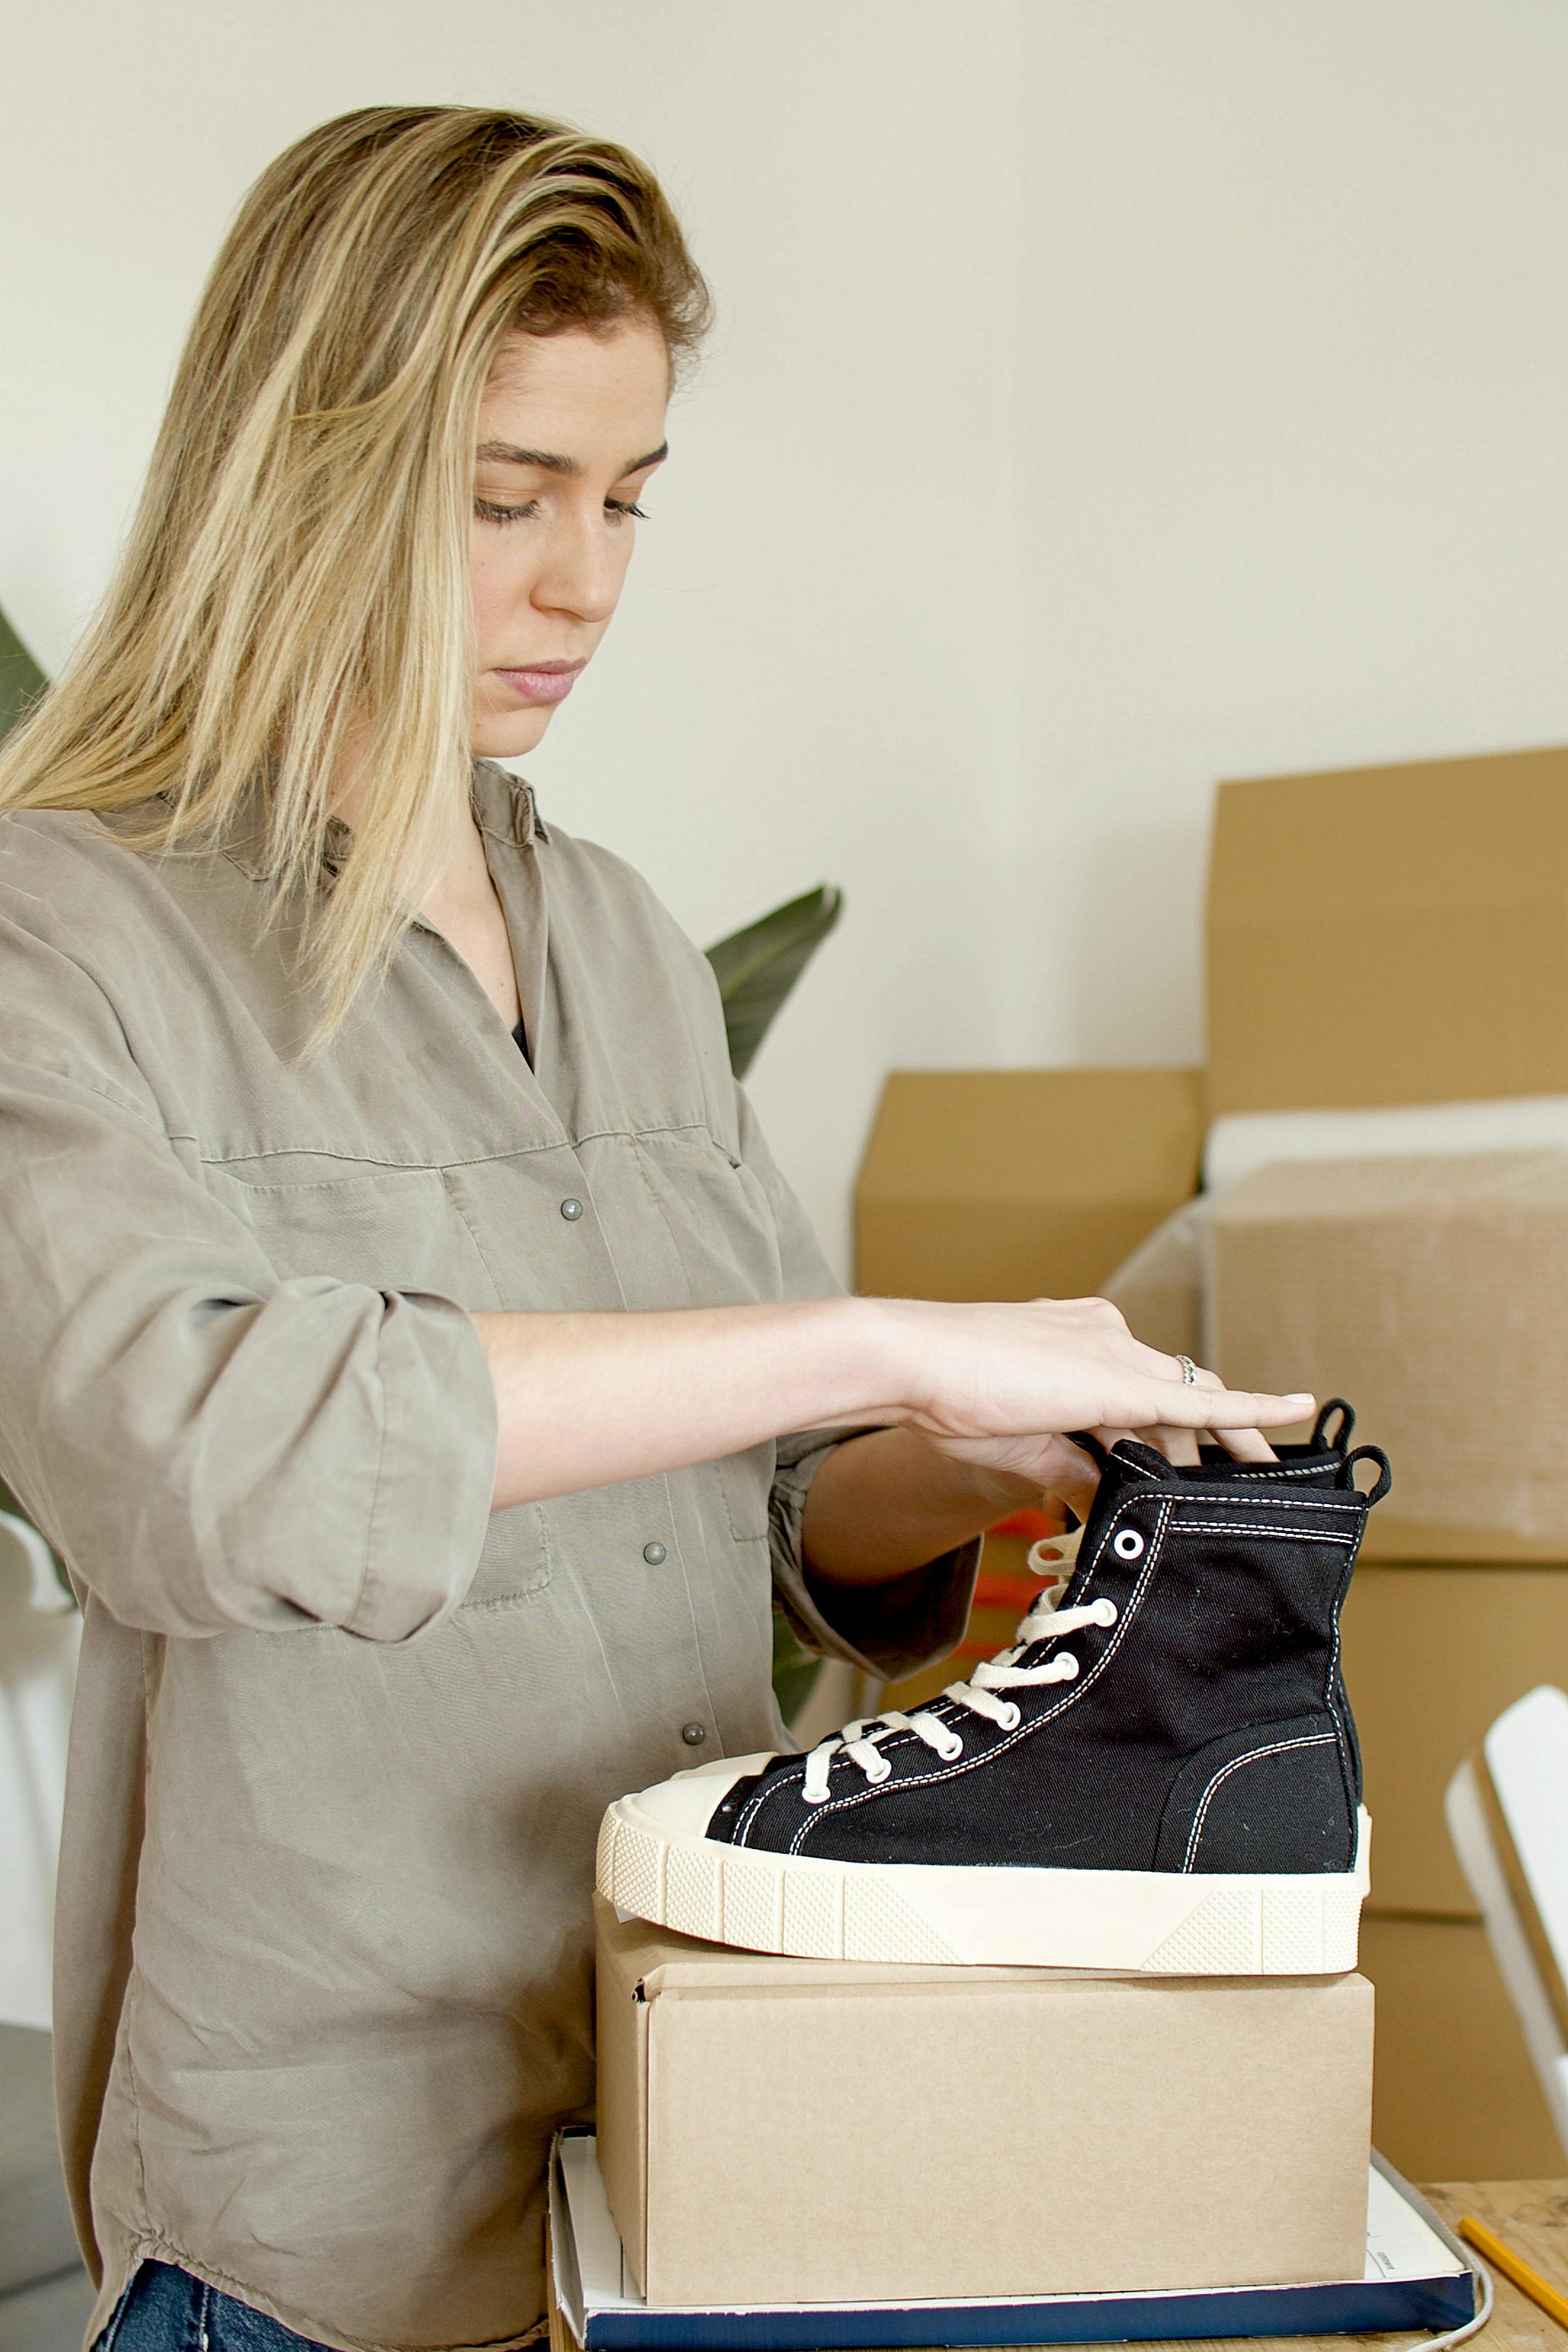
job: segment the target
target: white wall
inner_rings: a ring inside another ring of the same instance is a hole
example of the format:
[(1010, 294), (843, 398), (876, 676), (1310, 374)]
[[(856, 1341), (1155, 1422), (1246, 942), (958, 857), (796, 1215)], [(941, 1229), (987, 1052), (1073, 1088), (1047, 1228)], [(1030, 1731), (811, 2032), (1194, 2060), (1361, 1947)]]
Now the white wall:
[(1198, 932), (1205, 821), (1215, 776), (1558, 740), (1568, 734), (1568, 331), (1562, 298), (1568, 238), (1568, 16), (1558, 0), (269, 0), (242, 6), (201, 0), (60, 0), (9, 26), (0, 156), (0, 596), (47, 665), (58, 659), (104, 578), (200, 279), (242, 187), (300, 129), (351, 104), (415, 98), (531, 105), (631, 140), (666, 177), (720, 298), (720, 334), (679, 413), (626, 604), (591, 679), (527, 765), (547, 812), (631, 856), (703, 941), (824, 877), (845, 885), (848, 911), (758, 1062), (752, 1092), (839, 1263), (847, 1263), (848, 1192), (883, 1070), (893, 1065), (1192, 1058), (1200, 1052)]

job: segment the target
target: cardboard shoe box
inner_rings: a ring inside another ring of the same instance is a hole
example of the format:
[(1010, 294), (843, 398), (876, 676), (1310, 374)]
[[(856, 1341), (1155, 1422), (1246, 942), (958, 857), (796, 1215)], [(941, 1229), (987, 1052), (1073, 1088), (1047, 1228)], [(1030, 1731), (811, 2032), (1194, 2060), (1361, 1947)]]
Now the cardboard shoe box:
[(1092, 1296), (1123, 1258), (1196, 1189), (1202, 1139), (1201, 1074), (1192, 1069), (896, 1071), (887, 1081), (855, 1192), (856, 1287), (863, 1294), (956, 1300), (1000, 1300)]
[(1189, 1979), (1096, 1977), (1047, 1970), (852, 1965), (779, 1958), (704, 1944), (618, 1916), (601, 1901), (598, 1915), (599, 2163), (629, 2265), (651, 2305), (948, 2298), (1359, 2277), (1365, 2246), (1373, 1996), (1364, 1979)]

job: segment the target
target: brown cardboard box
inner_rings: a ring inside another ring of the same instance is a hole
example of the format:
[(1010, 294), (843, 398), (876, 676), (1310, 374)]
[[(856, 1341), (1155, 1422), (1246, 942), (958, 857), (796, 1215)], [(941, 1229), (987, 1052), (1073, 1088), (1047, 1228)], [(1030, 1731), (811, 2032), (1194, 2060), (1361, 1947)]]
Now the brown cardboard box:
[(1566, 2160), (1482, 1927), (1475, 1922), (1381, 1917), (1363, 1913), (1360, 1963), (1377, 1989), (1377, 2045), (1374, 2077), (1373, 2135), (1378, 2148), (1409, 2179), (1489, 2179), (1561, 2175)]
[(1342, 1621), (1344, 1673), (1363, 1754), (1366, 1801), (1373, 1819), (1372, 1900), (1377, 1909), (1476, 1918), (1478, 1909), (1456, 1859), (1443, 1811), (1444, 1791), (1454, 1770), (1506, 1706), (1544, 1680), (1568, 1686), (1568, 1567), (1422, 1566), (1367, 1562), (1354, 1573)]
[(1172, 1355), (1184, 1354), (1206, 1362), (1207, 1348), (1205, 1328), (1205, 1276), (1209, 1202), (1202, 1195), (1174, 1212), (1110, 1275), (1103, 1286), (1103, 1295), (1120, 1307), (1131, 1330), (1146, 1344)]
[(1181, 1069), (902, 1071), (889, 1076), (856, 1190), (856, 1287), (864, 1294), (950, 1299), (1012, 1299), (1091, 1295), (1123, 1257), (1196, 1188), (1201, 1144), (1200, 1073)]
[(1209, 1113), (1447, 1101), (1568, 1092), (1568, 749), (1227, 783), (1218, 793), (1208, 897)]
[(1270, 1165), (1215, 1195), (1212, 1206), (1209, 1329), (1215, 1369), (1236, 1386), (1349, 1396), (1360, 1415), (1357, 1435), (1383, 1444), (1395, 1465), (1394, 1490), (1370, 1522), (1368, 1553), (1382, 1558), (1568, 1561), (1568, 1153), (1545, 1151)]
[[(1373, 2000), (1363, 1978), (1165, 1980), (984, 1968), (877, 1967), (776, 1958), (700, 1943), (630, 1920), (598, 1906), (599, 2161), (629, 2263), (651, 2303), (882, 2299), (1036, 2294), (1358, 2276), (1363, 2258)], [(1055, 2209), (1070, 2210), (1070, 2229), (1050, 2224)]]

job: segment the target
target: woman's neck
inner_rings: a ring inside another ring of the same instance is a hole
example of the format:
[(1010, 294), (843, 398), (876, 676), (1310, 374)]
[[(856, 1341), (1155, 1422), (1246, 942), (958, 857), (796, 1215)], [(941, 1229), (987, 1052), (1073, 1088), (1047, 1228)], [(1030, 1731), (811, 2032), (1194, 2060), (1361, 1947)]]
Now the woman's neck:
[[(444, 870), (418, 901), (417, 911), (422, 919), (441, 934), (468, 965), (508, 1025), (514, 1029), (522, 1016), (514, 962), (501, 904), (489, 874), (482, 835), (470, 808), (465, 804), (454, 831), (452, 854)], [(362, 756), (352, 754), (343, 785), (333, 796), (332, 811), (353, 829), (364, 804), (370, 780)]]

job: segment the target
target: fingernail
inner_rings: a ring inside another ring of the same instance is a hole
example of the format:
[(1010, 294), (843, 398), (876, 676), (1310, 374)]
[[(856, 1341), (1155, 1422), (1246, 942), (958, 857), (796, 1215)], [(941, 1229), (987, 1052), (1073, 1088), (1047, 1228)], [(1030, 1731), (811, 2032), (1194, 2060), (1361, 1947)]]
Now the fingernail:
[(1310, 1405), (1315, 1400), (1312, 1392), (1288, 1392), (1281, 1398), (1283, 1402), (1293, 1404)]

